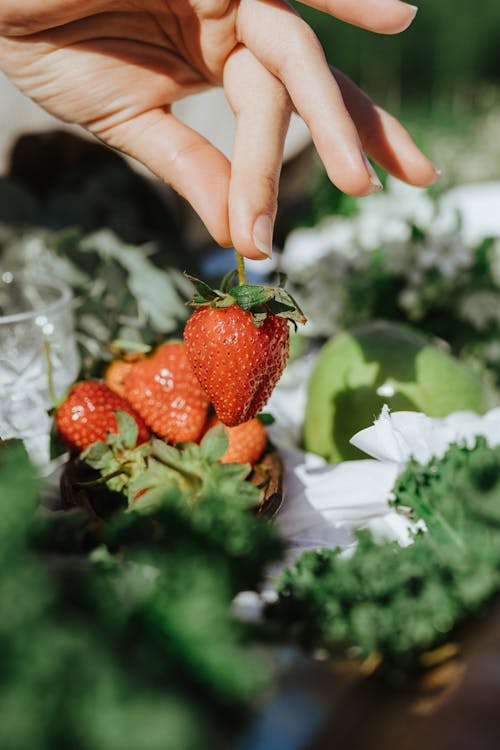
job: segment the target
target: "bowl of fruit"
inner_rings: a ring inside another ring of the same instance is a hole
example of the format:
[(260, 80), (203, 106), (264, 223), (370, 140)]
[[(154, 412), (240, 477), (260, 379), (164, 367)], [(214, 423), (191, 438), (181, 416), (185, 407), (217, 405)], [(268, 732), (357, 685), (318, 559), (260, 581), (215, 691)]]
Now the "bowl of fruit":
[(216, 290), (193, 278), (196, 293), (190, 304), (196, 308), (185, 326), (184, 340), (167, 340), (151, 351), (145, 346), (133, 351), (126, 347), (113, 347), (117, 355), (107, 369), (102, 380), (83, 380), (75, 384), (55, 410), (57, 438), (71, 453), (61, 478), (62, 500), (66, 506), (82, 506), (100, 521), (119, 508), (142, 511), (155, 506), (173, 488), (182, 493), (188, 505), (199, 503), (208, 491), (232, 493), (235, 503), (245, 503), (258, 514), (274, 515), (283, 501), (283, 469), (279, 453), (269, 440), (265, 426), (269, 418), (262, 411), (287, 362), (289, 343), (289, 322), (304, 322), (303, 315), (282, 287), (259, 287), (241, 283), (234, 287), (235, 273), (231, 273)]

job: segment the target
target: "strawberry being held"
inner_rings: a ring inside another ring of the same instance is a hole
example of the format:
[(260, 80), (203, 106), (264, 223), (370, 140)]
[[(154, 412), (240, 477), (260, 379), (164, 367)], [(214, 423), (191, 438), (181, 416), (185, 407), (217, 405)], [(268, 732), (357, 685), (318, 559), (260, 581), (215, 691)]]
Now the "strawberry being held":
[(135, 363), (126, 376), (124, 386), (125, 397), (142, 417), (151, 430), (164, 439), (173, 443), (197, 440), (202, 433), (208, 412), (209, 402), (196, 377), (187, 358), (184, 343), (177, 341), (163, 343), (150, 355)]
[(104, 441), (108, 433), (118, 433), (118, 426), (115, 411), (125, 411), (132, 416), (138, 427), (138, 445), (145, 442), (150, 438), (150, 433), (144, 422), (127, 401), (114, 392), (103, 383), (95, 380), (89, 380), (76, 383), (63, 403), (57, 408), (55, 416), (55, 423), (62, 442), (71, 448), (81, 451), (98, 440)]
[(303, 314), (288, 293), (280, 287), (263, 287), (244, 284), (225, 291), (213, 290), (202, 282), (192, 278), (198, 293), (191, 302), (196, 309), (186, 324), (184, 335), (187, 354), (197, 378), (210, 399), (219, 420), (227, 426), (234, 426), (246, 422), (256, 416), (267, 402), (287, 362), (289, 346), (289, 320), (295, 323), (305, 321)]

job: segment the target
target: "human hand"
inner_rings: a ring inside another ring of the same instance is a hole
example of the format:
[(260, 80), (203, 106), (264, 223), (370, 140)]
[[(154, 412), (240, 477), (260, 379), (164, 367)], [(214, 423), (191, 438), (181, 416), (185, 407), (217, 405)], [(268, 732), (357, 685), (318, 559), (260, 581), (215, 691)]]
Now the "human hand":
[[(433, 183), (437, 176), (435, 168), (419, 151), (401, 124), (370, 101), (346, 76), (328, 68), (319, 42), (309, 26), (282, 0), (140, 0), (2, 0), (0, 11), (0, 66), (22, 91), (60, 119), (79, 124), (112, 147), (138, 159), (185, 197), (192, 205), (220, 245), (234, 245), (245, 257), (258, 258), (270, 253), (284, 140), (293, 108), (305, 120), (330, 179), (344, 192), (361, 197), (380, 187), (362, 148), (394, 175), (419, 187)], [(177, 100), (210, 87), (221, 85), (236, 116), (236, 129), (232, 162), (200, 135), (175, 118), (170, 107)], [(384, 33), (396, 33), (409, 26), (416, 9), (398, 0), (303, 0), (308, 4), (361, 27)]]

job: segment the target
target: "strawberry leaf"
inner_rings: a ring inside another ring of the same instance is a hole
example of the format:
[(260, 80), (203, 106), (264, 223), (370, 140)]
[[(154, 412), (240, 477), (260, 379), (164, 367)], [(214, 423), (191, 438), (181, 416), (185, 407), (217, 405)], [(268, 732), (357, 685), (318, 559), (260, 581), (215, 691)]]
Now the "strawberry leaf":
[(137, 446), (138, 432), (138, 425), (132, 416), (124, 411), (116, 410), (115, 412), (118, 428), (118, 433), (125, 448), (133, 449)]
[(180, 451), (174, 447), (159, 439), (152, 439), (153, 456), (166, 465), (176, 468), (182, 463), (182, 460)]
[(266, 287), (244, 284), (231, 290), (230, 294), (235, 299), (237, 304), (244, 310), (248, 311), (258, 306), (265, 304), (275, 297), (276, 290), (271, 287)]
[(211, 463), (219, 460), (227, 450), (229, 445), (229, 441), (227, 433), (225, 429), (222, 425), (216, 425), (207, 432), (200, 445), (200, 452), (203, 459)]
[(221, 291), (226, 293), (230, 293), (233, 288), (237, 286), (238, 282), (238, 273), (237, 269), (234, 269), (225, 274), (221, 282), (220, 287)]
[(105, 456), (112, 453), (110, 447), (104, 442), (99, 440), (87, 447), (81, 455), (82, 460), (92, 467), (97, 469), (101, 468), (102, 461)]
[(202, 300), (206, 302), (216, 299), (220, 295), (207, 284), (199, 279), (188, 274), (184, 273), (185, 278), (191, 281)]
[(170, 495), (171, 491), (176, 492), (178, 491), (174, 482), (171, 484), (165, 484), (155, 487), (147, 488), (147, 490), (136, 499), (129, 500), (130, 505), (127, 512), (151, 513), (157, 510), (165, 501), (166, 496)]

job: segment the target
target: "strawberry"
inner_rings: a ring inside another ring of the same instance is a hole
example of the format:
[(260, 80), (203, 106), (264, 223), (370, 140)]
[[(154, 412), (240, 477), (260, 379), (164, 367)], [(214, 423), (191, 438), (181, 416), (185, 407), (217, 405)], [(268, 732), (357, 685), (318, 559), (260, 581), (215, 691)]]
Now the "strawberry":
[[(233, 427), (228, 427), (223, 425), (229, 440), (229, 445), (226, 451), (219, 460), (223, 463), (235, 463), (255, 465), (262, 455), (267, 443), (267, 435), (263, 423), (258, 419), (253, 419)], [(206, 426), (206, 432), (218, 424), (221, 424), (216, 415), (212, 415), (209, 419)]]
[(172, 443), (198, 440), (203, 429), (209, 406), (208, 400), (192, 370), (186, 355), (185, 347), (182, 342), (167, 342), (157, 348), (153, 354), (134, 364), (125, 381), (125, 396), (151, 429), (159, 436)]
[(151, 351), (151, 347), (139, 341), (128, 341), (119, 339), (114, 341), (107, 346), (115, 357), (108, 366), (104, 375), (104, 381), (108, 387), (116, 393), (125, 398), (125, 381), (134, 364), (144, 358), (145, 355)]
[(269, 398), (286, 364), (289, 346), (289, 327), (288, 320), (304, 322), (305, 318), (291, 297), (280, 287), (275, 288), (244, 285), (233, 288), (229, 293), (213, 289), (193, 278), (198, 293), (190, 303), (197, 308), (186, 324), (184, 335), (187, 354), (197, 378), (208, 395), (221, 422), (228, 426), (238, 425), (251, 419), (258, 414)]
[(115, 359), (110, 364), (105, 371), (104, 378), (105, 384), (113, 391), (124, 398), (125, 398), (125, 381), (134, 364), (121, 359)]
[(114, 392), (103, 383), (93, 380), (77, 382), (72, 388), (68, 396), (57, 409), (55, 417), (55, 423), (61, 440), (69, 447), (81, 451), (98, 440), (105, 440), (108, 433), (118, 433), (118, 425), (115, 411), (121, 411), (126, 412), (132, 416), (138, 427), (137, 444), (145, 443), (149, 438), (150, 434), (143, 420), (124, 399)]

